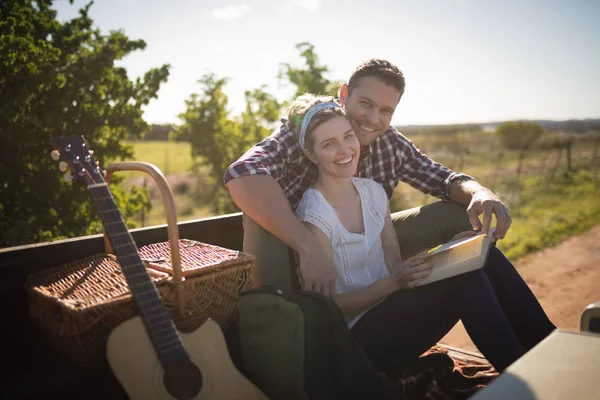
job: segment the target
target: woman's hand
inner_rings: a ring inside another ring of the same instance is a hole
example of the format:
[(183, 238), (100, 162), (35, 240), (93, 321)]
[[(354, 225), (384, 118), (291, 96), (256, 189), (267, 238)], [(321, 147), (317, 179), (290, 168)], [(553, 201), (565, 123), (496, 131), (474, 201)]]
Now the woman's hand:
[(397, 262), (391, 270), (390, 279), (392, 279), (398, 289), (412, 289), (416, 287), (420, 281), (429, 276), (432, 271), (434, 264), (428, 256), (427, 250), (420, 253), (406, 260), (401, 260)]

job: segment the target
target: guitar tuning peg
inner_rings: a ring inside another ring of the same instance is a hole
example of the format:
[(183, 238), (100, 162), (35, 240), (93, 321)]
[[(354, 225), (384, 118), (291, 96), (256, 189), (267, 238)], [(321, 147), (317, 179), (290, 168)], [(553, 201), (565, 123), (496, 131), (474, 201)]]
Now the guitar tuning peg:
[(61, 161), (58, 167), (61, 172), (63, 172), (67, 171), (68, 167), (68, 163), (64, 161)]
[(58, 150), (53, 150), (51, 153), (51, 157), (54, 161), (58, 161), (60, 157), (60, 154)]
[(90, 156), (93, 156), (94, 155), (94, 151), (90, 149), (88, 149), (88, 152)]
[(68, 172), (64, 174), (64, 179), (67, 183), (71, 183), (73, 179), (72, 173)]

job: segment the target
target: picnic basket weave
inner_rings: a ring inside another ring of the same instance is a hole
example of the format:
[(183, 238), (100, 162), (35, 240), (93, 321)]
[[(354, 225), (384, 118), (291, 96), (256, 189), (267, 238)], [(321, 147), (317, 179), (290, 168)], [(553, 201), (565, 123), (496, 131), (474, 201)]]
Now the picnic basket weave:
[[(252, 269), (254, 265), (254, 257), (245, 253), (191, 240), (179, 239), (175, 217), (168, 208), (174, 210), (171, 193), (166, 180), (158, 168), (150, 164), (129, 162), (113, 164), (107, 168), (107, 182), (113, 171), (134, 169), (146, 171), (152, 175), (159, 185), (167, 211), (169, 241), (139, 247), (139, 254), (143, 260), (153, 260), (146, 263), (147, 270), (178, 330), (188, 332), (195, 330), (208, 318), (215, 320), (225, 330), (235, 318), (239, 294), (252, 286)], [(38, 272), (28, 277), (29, 311), (33, 320), (46, 331), (54, 344), (69, 358), (84, 361), (104, 356), (106, 340), (112, 329), (136, 314), (129, 288), (116, 257), (111, 254), (109, 243), (105, 240), (108, 251)]]

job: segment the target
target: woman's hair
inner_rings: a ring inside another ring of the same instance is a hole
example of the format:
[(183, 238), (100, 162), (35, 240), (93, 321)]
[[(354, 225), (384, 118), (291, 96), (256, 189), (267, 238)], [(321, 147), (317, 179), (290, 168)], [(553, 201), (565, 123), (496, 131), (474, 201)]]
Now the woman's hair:
[[(288, 125), (295, 135), (299, 139), (302, 122), (304, 117), (310, 108), (319, 103), (336, 102), (333, 96), (319, 96), (311, 94), (303, 94), (292, 101), (289, 106), (288, 117)], [(312, 151), (314, 145), (312, 136), (312, 132), (320, 125), (336, 116), (346, 116), (345, 111), (341, 108), (330, 108), (320, 111), (312, 117), (306, 131), (305, 144), (306, 149)]]

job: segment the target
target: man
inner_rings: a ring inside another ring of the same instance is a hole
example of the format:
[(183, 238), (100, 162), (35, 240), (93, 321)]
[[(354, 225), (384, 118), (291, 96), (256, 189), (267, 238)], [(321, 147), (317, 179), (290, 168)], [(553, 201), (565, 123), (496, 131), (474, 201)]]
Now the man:
[[(507, 208), (494, 194), (471, 177), (452, 171), (424, 155), (405, 137), (389, 124), (404, 91), (405, 83), (403, 74), (396, 66), (385, 60), (371, 59), (360, 65), (340, 90), (339, 102), (345, 109), (351, 125), (361, 144), (361, 153), (356, 176), (373, 179), (381, 184), (390, 198), (400, 180), (424, 192), (440, 198), (444, 201), (392, 215), (404, 259), (422, 250), (450, 240), (455, 234), (472, 229), (487, 233), (493, 213), (497, 218), (496, 239), (502, 239), (511, 225), (511, 219)], [(294, 276), (290, 271), (288, 246), (297, 251), (299, 278), (304, 289), (318, 291), (328, 295), (335, 293), (333, 265), (322, 265), (326, 257), (324, 251), (310, 232), (295, 216), (293, 211), (305, 191), (313, 182), (316, 176), (316, 168), (303, 154), (294, 135), (288, 128), (286, 121), (282, 119), (282, 125), (270, 136), (253, 147), (227, 169), (224, 181), (234, 201), (244, 213), (244, 251), (257, 257), (255, 286), (268, 285), (285, 288), (291, 287)], [(406, 274), (419, 273), (417, 262)], [(483, 213), (483, 224), (478, 220)]]

